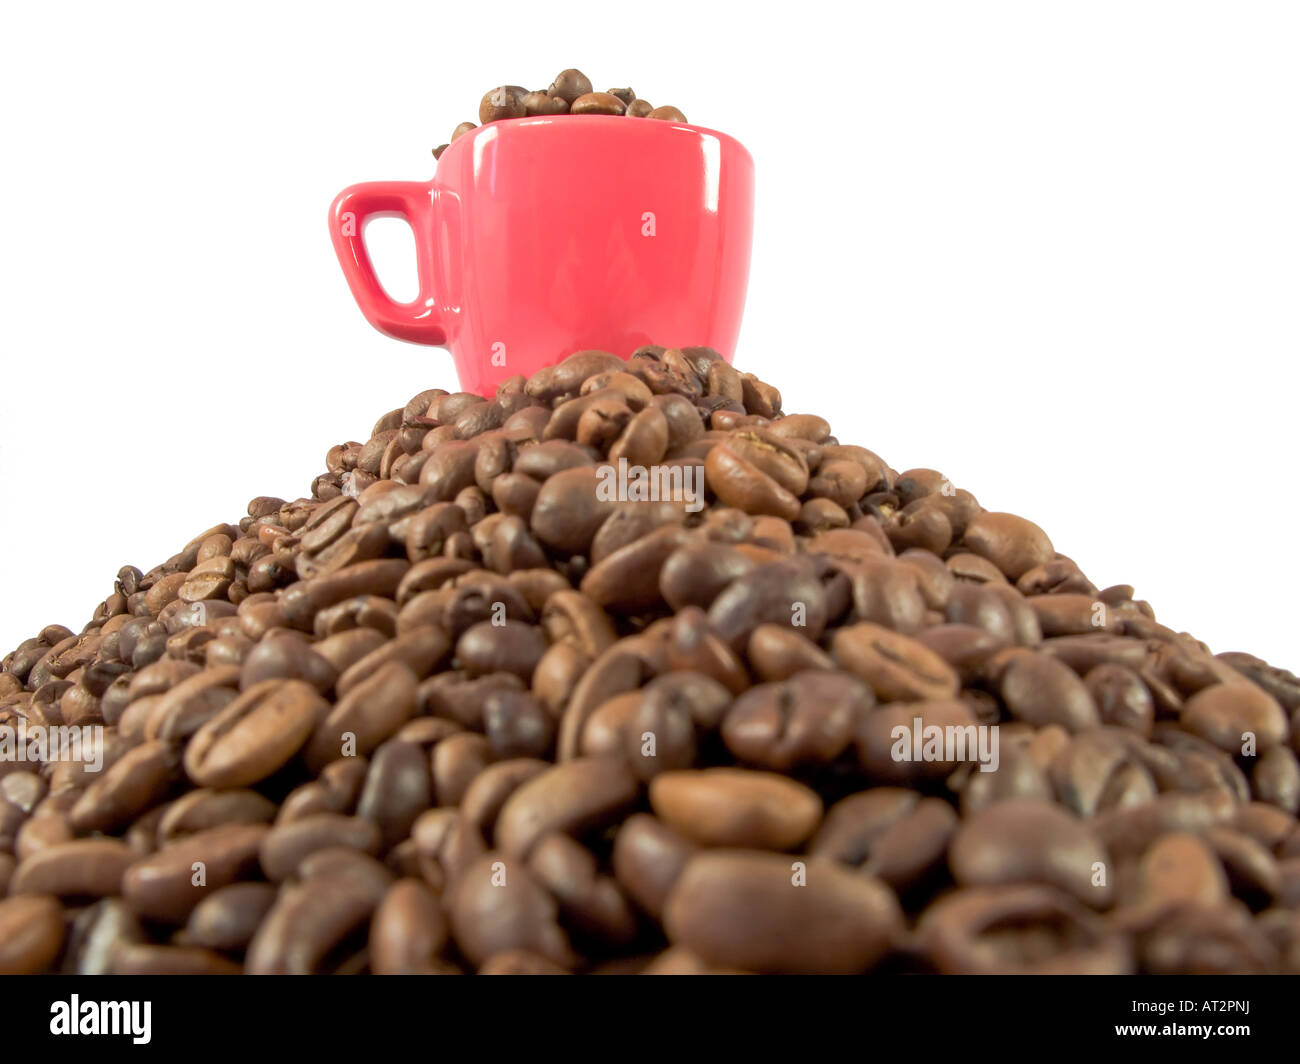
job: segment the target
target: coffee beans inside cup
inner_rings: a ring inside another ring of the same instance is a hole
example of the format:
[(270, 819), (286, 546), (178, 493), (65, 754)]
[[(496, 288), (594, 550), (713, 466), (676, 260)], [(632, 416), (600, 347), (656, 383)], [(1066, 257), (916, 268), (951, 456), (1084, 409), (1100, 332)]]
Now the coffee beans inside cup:
[(1219, 654), (1162, 624), (1129, 585), (1098, 588), (1036, 523), (990, 510), (934, 469), (896, 469), (813, 413), (784, 412), (780, 391), (703, 348), (646, 347), (624, 357), (588, 350), (483, 397), (431, 388), (381, 416), (367, 436), (333, 445), (304, 498), (254, 497), (241, 519), (213, 524), (147, 572), (127, 565), (82, 630), (45, 626), (3, 658), (0, 700), (0, 972), (161, 973), (1300, 972), (1300, 678), (1244, 653)]
[[(646, 118), (683, 123), (687, 121), (685, 115), (674, 106), (654, 107), (647, 101), (638, 97), (631, 88), (612, 88), (605, 91), (594, 91), (591, 80), (579, 70), (568, 69), (561, 72), (546, 89), (530, 90), (518, 85), (506, 85), (495, 87), (484, 94), (479, 104), (478, 122), (483, 125), (502, 120), (541, 116), (574, 115), (598, 115)], [(436, 160), (448, 146), (462, 135), (477, 127), (475, 123), (466, 121), (455, 127), (448, 142), (433, 148), (433, 154)]]

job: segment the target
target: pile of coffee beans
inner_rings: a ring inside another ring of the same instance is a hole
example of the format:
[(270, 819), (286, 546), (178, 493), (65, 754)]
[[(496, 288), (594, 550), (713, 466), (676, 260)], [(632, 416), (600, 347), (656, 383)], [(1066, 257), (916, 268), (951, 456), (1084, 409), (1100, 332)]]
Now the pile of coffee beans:
[(702, 348), (641, 347), (629, 360), (593, 350), (502, 385), (493, 399), (428, 390), (380, 418), (368, 439), (332, 446), (308, 499), (255, 498), (239, 522), (213, 526), (148, 573), (128, 566), (82, 632), (50, 626), (5, 657), (0, 681), (0, 724), (11, 730), (84, 729), (80, 758), (0, 759), (0, 971), (94, 973), (1300, 972), (1300, 679), (1246, 654), (1218, 654), (1161, 624), (1128, 585), (1099, 589), (1028, 519), (988, 510), (934, 469), (895, 470), (870, 449), (839, 441), (819, 415), (783, 412), (780, 392)]
[[(570, 68), (561, 72), (547, 89), (530, 91), (519, 85), (502, 85), (486, 92), (479, 103), (479, 123), (485, 125), (490, 122), (536, 116), (581, 115), (598, 115), (646, 118), (685, 123), (688, 119), (674, 106), (655, 107), (637, 95), (631, 88), (612, 88), (602, 92), (594, 91), (591, 80), (579, 70)], [(450, 137), (451, 142), (477, 127), (473, 122), (466, 121), (456, 126)], [(432, 149), (436, 160), (449, 145), (450, 141)]]

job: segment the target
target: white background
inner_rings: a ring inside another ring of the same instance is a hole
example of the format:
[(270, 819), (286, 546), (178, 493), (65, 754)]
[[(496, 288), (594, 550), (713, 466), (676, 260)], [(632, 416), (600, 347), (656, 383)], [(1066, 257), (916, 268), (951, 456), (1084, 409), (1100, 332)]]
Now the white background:
[[(149, 569), (214, 522), (239, 519), (252, 495), (304, 495), (332, 443), (365, 436), (376, 417), (428, 386), (457, 386), (446, 352), (396, 343), (371, 330), (353, 304), (329, 247), (325, 211), (338, 189), (364, 179), (427, 179), (431, 150), (502, 81), (544, 87), (561, 67), (580, 66), (600, 88), (625, 85), (743, 140), (758, 164), (758, 213), (749, 306), (736, 362), (782, 388), (788, 409), (828, 415), (840, 439), (872, 447), (897, 468), (936, 466), (989, 506), (1035, 519), (1099, 586), (1129, 581), (1166, 622), (1222, 650), (1245, 649), (1300, 669), (1295, 445), (1300, 317), (1300, 18), (1294, 3), (1176, 2), (795, 4), (614, 3), (587, 9), (532, 3), (367, 3), (344, 4), (10, 4), (0, 20), (2, 384), (0, 411), (0, 653), (54, 620), (80, 629), (124, 562)], [(410, 240), (387, 230), (375, 241), (386, 278), (409, 270)], [(409, 297), (414, 277), (391, 286)]]

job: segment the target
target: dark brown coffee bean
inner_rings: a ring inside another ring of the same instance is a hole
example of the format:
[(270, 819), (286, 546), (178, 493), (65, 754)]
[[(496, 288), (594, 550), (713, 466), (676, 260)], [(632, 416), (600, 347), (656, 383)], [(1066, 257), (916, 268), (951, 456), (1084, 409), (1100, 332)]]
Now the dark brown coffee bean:
[(1018, 652), (1002, 674), (999, 689), (1003, 701), (1013, 717), (1036, 725), (1059, 724), (1072, 732), (1099, 724), (1097, 708), (1088, 689), (1073, 671), (1058, 660), (1043, 654)]
[(523, 99), (526, 115), (531, 116), (550, 116), (567, 113), (568, 109), (568, 102), (561, 97), (544, 92), (530, 92)]
[(1127, 937), (1110, 929), (1101, 919), (1063, 893), (1044, 886), (970, 887), (947, 895), (926, 911), (917, 930), (918, 945), (941, 974), (1132, 974), (1135, 965)]
[(357, 815), (378, 824), (381, 834), (381, 850), (385, 852), (408, 836), (411, 826), (418, 815), (430, 806), (432, 799), (432, 781), (429, 757), (419, 746), (394, 739), (381, 744), (371, 758), (365, 784), (358, 800)]
[(719, 638), (734, 650), (742, 650), (755, 628), (762, 624), (778, 624), (797, 629), (808, 639), (818, 640), (832, 614), (831, 597), (822, 577), (834, 578), (815, 562), (801, 559), (764, 565), (742, 579), (733, 580), (713, 601), (708, 610), (709, 623)]
[(141, 917), (179, 925), (185, 922), (193, 908), (207, 895), (248, 875), (257, 868), (259, 845), (269, 829), (264, 824), (232, 824), (185, 836), (166, 845), (155, 853), (133, 862), (122, 877), (120, 893)]
[(1279, 746), (1266, 751), (1259, 759), (1252, 772), (1252, 782), (1254, 793), (1262, 800), (1293, 814), (1300, 811), (1300, 763), (1289, 749)]
[(875, 781), (906, 783), (944, 777), (964, 763), (992, 759), (991, 737), (981, 742), (971, 709), (966, 703), (955, 699), (890, 702), (859, 714), (856, 721), (855, 744), (859, 763)]
[(524, 949), (537, 953), (563, 968), (571, 968), (575, 959), (564, 932), (558, 925), (558, 913), (555, 901), (530, 872), (522, 861), (497, 852), (487, 852), (473, 861), (455, 883), (449, 902), (451, 930), (459, 950), (477, 967), (503, 950)]
[(231, 823), (269, 823), (275, 818), (277, 806), (257, 791), (237, 789), (228, 790), (198, 789), (189, 792), (168, 805), (158, 824), (158, 838), (160, 843), (165, 844), (180, 837)]
[(1150, 736), (1155, 716), (1154, 701), (1149, 690), (1135, 671), (1124, 664), (1100, 663), (1089, 669), (1084, 677), (1085, 685), (1093, 698), (1103, 723), (1128, 728), (1141, 735)]
[(469, 628), (459, 639), (456, 646), (456, 656), (471, 677), (497, 672), (511, 673), (528, 682), (548, 644), (541, 628), (506, 618), (505, 623), (481, 622)]
[(939, 699), (955, 695), (961, 686), (957, 674), (943, 659), (917, 640), (872, 623), (862, 623), (837, 630), (832, 640), (832, 654), (840, 665), (863, 679), (882, 701)]
[(373, 821), (358, 817), (349, 817), (331, 813), (320, 813), (271, 828), (261, 839), (259, 850), (260, 865), (267, 878), (274, 882), (281, 882), (294, 875), (305, 858), (316, 851), (329, 847), (346, 847), (370, 854), (379, 853), (381, 838), (380, 829)]
[(496, 833), (497, 843), (505, 853), (524, 856), (542, 834), (556, 830), (577, 834), (606, 822), (635, 800), (639, 790), (636, 779), (620, 758), (579, 758), (557, 765), (520, 786), (505, 803), (498, 818)]
[(267, 636), (249, 651), (242, 661), (239, 686), (244, 691), (264, 681), (274, 679), (301, 679), (319, 691), (325, 691), (332, 687), (337, 675), (333, 667), (313, 651), (305, 640), (287, 633), (281, 637)]
[(259, 782), (281, 767), (302, 748), (328, 707), (316, 691), (300, 680), (269, 680), (247, 690), (201, 727), (186, 745), (184, 762), (187, 774), (199, 786), (233, 788)]
[(366, 756), (412, 716), (416, 707), (416, 675), (401, 661), (389, 661), (365, 679), (360, 680), (330, 708), (314, 713), (310, 722), (312, 728), (303, 751), (304, 761), (315, 770), (341, 757)]
[(555, 78), (548, 91), (550, 95), (560, 97), (570, 104), (582, 96), (592, 92), (592, 85), (589, 79), (580, 71), (572, 67), (563, 71)]
[(331, 956), (351, 936), (365, 927), (377, 905), (371, 889), (348, 879), (321, 877), (286, 887), (261, 924), (248, 947), (245, 970), (250, 974), (317, 974), (336, 968)]
[(832, 762), (848, 747), (859, 715), (869, 709), (874, 701), (870, 689), (856, 679), (834, 671), (799, 673), (782, 683), (755, 686), (736, 700), (722, 723), (721, 734), (726, 746), (739, 760), (779, 772)]
[(163, 741), (146, 742), (130, 750), (84, 791), (69, 813), (69, 819), (73, 828), (80, 833), (113, 831), (163, 798), (178, 774), (180, 757), (174, 747)]
[(999, 802), (978, 813), (958, 829), (950, 847), (949, 859), (955, 880), (963, 886), (987, 886), (1020, 883), (1043, 883), (1060, 889), (1098, 910), (1108, 905), (1113, 891), (1113, 871), (1108, 853), (1103, 844), (1083, 824), (1058, 807), (1047, 803), (1016, 799)]

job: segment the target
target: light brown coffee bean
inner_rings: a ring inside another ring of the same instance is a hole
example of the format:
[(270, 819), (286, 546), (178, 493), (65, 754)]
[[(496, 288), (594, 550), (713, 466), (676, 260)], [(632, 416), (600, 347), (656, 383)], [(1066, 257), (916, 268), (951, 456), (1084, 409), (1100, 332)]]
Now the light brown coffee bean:
[(702, 853), (690, 859), (666, 902), (664, 921), (671, 942), (687, 947), (712, 964), (761, 972), (816, 973), (854, 973), (869, 970), (892, 948), (902, 929), (902, 918), (894, 893), (874, 878), (846, 871), (833, 863), (816, 857), (805, 862), (805, 883), (796, 885), (799, 874), (788, 857), (776, 854), (725, 850)]
[(650, 784), (650, 802), (657, 815), (667, 824), (703, 845), (744, 848), (786, 850), (798, 845), (814, 831), (822, 816), (822, 802), (813, 790), (775, 773), (729, 768), (666, 772), (655, 777)]

